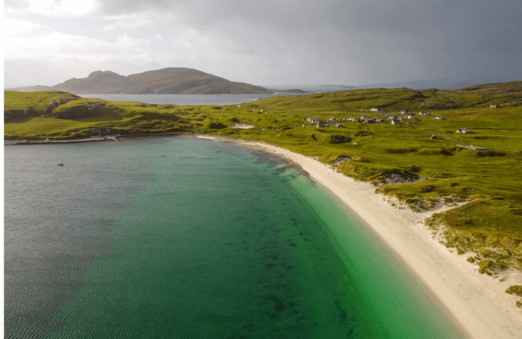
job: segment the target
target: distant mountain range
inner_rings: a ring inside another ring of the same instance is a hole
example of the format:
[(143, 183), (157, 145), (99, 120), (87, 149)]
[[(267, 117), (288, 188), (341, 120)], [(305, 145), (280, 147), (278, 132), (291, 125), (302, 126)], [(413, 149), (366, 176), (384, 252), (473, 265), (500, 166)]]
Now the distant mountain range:
[(189, 68), (166, 68), (158, 70), (154, 70), (127, 76), (123, 76), (111, 71), (96, 71), (91, 73), (85, 78), (73, 78), (54, 86), (33, 86), (17, 88), (16, 91), (39, 91), (52, 90), (68, 92), (79, 94), (198, 94), (268, 94), (278, 90), (271, 90), (266, 88), (245, 83), (231, 81), (197, 70)]

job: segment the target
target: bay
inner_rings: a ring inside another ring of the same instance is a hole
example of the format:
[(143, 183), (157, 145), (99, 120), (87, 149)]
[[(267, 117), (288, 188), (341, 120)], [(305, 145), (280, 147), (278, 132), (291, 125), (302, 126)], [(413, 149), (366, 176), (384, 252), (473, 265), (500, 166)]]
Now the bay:
[(177, 137), (75, 145), (5, 146), (5, 335), (10, 338), (29, 337), (144, 337), (217, 338), (225, 337), (374, 338), (455, 338), (461, 335), (422, 286), (365, 225), (300, 171), (274, 157), (233, 145), (191, 138)]
[(255, 101), (260, 99), (281, 96), (311, 94), (309, 93), (296, 93), (279, 92), (271, 94), (77, 94), (80, 96), (86, 98), (96, 98), (111, 101), (135, 101), (153, 104), (157, 104), (161, 105), (165, 104), (184, 105), (223, 105), (240, 104)]

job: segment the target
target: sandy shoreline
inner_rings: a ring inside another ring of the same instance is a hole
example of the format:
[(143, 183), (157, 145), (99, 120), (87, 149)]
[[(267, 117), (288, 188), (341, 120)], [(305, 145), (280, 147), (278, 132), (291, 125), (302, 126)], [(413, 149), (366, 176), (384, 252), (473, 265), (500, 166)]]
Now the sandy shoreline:
[(423, 226), (423, 220), (439, 210), (420, 213), (416, 213), (408, 209), (400, 209), (391, 205), (384, 196), (375, 194), (375, 188), (368, 183), (358, 182), (339, 173), (316, 160), (284, 149), (263, 143), (245, 141), (208, 136), (197, 137), (219, 141), (230, 141), (264, 151), (285, 159), (300, 166), (314, 180), (336, 196), (362, 219), (398, 256), (437, 298), (459, 325), (471, 338), (522, 338), (522, 313), (514, 306), (517, 298), (504, 292), (506, 288), (512, 285), (522, 285), (522, 274), (514, 273), (495, 279), (478, 273), (476, 266), (466, 262), (467, 255), (457, 255), (432, 238), (428, 229)]

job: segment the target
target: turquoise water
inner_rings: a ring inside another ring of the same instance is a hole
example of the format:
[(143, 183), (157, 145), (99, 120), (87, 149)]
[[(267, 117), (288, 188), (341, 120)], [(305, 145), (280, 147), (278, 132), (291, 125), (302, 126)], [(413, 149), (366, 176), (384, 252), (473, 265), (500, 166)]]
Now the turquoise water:
[(237, 337), (262, 338), (270, 337), (315, 338), (457, 338), (460, 334), (406, 269), (361, 222), (304, 174), (274, 158), (233, 145), (188, 138), (167, 138), (84, 145), (21, 146), (5, 147), (5, 337), (79, 338), (122, 337), (208, 338)]

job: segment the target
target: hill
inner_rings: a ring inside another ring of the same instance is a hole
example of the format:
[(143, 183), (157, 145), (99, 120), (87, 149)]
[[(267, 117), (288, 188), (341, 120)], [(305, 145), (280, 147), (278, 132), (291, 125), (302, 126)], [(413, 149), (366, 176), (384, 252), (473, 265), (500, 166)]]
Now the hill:
[(244, 83), (230, 81), (198, 70), (187, 68), (165, 68), (158, 70), (154, 70), (127, 76), (120, 75), (111, 71), (96, 71), (91, 73), (88, 77), (79, 79), (75, 78), (66, 81), (62, 83), (51, 87), (49, 90), (70, 92), (80, 94), (87, 94), (92, 93), (105, 94), (109, 93), (120, 94), (248, 94), (271, 93), (272, 91), (265, 88)]
[(49, 86), (39, 85), (35, 85), (33, 86), (28, 86), (20, 87), (13, 89), (13, 91), (22, 92), (32, 92), (45, 91), (49, 91), (50, 89), (50, 87)]

